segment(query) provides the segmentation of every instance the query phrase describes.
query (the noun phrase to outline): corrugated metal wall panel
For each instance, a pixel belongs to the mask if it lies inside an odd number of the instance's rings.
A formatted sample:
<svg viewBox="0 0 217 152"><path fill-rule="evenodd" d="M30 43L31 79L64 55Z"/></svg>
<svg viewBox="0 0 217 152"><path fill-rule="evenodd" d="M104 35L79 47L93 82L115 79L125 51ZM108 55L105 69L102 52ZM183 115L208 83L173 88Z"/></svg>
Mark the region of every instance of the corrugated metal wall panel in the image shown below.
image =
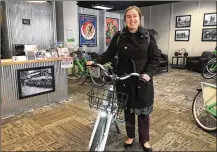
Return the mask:
<svg viewBox="0 0 217 152"><path fill-rule="evenodd" d="M68 88L67 69L62 69L61 67L61 63L60 61L56 61L54 62L42 62L36 63L20 64L4 66L1 66L1 70L2 74L1 79L1 86L2 106L1 104L2 111L1 116L4 117L13 114L18 114L31 109L54 103L54 102L58 102L67 98L68 94ZM55 88L56 88L55 92L50 93L36 96L19 100L17 77L17 70L20 69L36 67L51 66L49 65L54 65L55 83Z"/></svg>
<svg viewBox="0 0 217 152"><path fill-rule="evenodd" d="M55 71L56 76L55 79L55 91L56 89L55 93L49 93L48 96L48 104L50 104L64 100L67 95L68 97L68 76L67 69L63 70L61 67L61 62L59 62L56 64Z"/></svg>
<svg viewBox="0 0 217 152"><path fill-rule="evenodd" d="M53 44L55 44L56 40L56 23L55 2L37 3L33 3L21 1L6 1L6 9L7 31L8 35L9 51L10 53L8 57L10 58L12 55L12 45L15 44L33 44L38 46L38 49L46 49ZM22 19L30 19L30 25L26 25L22 24Z"/></svg>

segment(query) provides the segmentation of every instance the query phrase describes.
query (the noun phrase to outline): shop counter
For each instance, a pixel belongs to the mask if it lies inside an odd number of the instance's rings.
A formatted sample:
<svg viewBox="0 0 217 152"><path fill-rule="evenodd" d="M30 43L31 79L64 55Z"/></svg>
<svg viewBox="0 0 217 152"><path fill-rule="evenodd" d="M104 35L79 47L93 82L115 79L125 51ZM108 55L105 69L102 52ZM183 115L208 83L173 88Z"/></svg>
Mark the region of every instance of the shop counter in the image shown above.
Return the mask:
<svg viewBox="0 0 217 152"><path fill-rule="evenodd" d="M12 62L12 59L7 59L1 60L1 104L1 117L3 118L13 116L35 108L44 106L59 102L66 99L68 95L68 82L67 69L61 68L61 59L57 58L53 58L51 59L38 60L16 61Z"/></svg>

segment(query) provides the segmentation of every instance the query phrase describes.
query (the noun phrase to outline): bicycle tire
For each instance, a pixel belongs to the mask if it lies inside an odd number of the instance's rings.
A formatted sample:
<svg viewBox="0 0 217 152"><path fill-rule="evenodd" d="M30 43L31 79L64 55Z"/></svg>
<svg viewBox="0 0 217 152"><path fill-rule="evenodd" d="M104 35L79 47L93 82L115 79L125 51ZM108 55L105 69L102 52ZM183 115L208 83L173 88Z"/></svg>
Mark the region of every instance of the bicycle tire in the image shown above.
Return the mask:
<svg viewBox="0 0 217 152"><path fill-rule="evenodd" d="M106 84L112 84L112 82L113 82L111 78L107 76L105 76L105 79L104 77ZM113 71L111 67L109 67L110 74L113 74Z"/></svg>
<svg viewBox="0 0 217 152"><path fill-rule="evenodd" d="M82 78L82 72L79 67L79 66L75 64L75 66L74 64L72 69L71 67L72 73L68 74L68 79L73 80L78 80Z"/></svg>
<svg viewBox="0 0 217 152"><path fill-rule="evenodd" d="M103 136L105 131L107 121L107 117L101 117L97 128L95 134L90 148L90 152L93 152L97 150L95 149L99 147L98 146L102 141Z"/></svg>
<svg viewBox="0 0 217 152"><path fill-rule="evenodd" d="M216 64L212 62L209 62L204 68L202 72L202 76L207 79L210 79L216 76L216 69L215 67L215 72L214 73L210 71L209 66L214 65L212 64ZM209 75L206 75L206 69L207 71Z"/></svg>
<svg viewBox="0 0 217 152"><path fill-rule="evenodd" d="M212 128L208 127L200 121L196 113L197 113L196 109L196 105L198 101L199 103L199 99L200 97L204 98L202 96L202 91L198 92L194 98L192 105L192 110L193 116L198 126L205 131L210 132L217 131L217 127L216 126ZM213 117L213 121L215 119L215 120L216 121L216 120L217 119L212 116L210 115L212 114L208 114L208 113L205 108L204 110L210 117ZM215 121L214 123L215 125L216 123ZM203 99L201 100L203 101Z"/></svg>
<svg viewBox="0 0 217 152"><path fill-rule="evenodd" d="M97 86L99 87L103 87L106 83L106 82L103 76L98 77L100 78L95 78L90 76L91 81ZM100 84L99 82L98 84L97 79L102 79L100 80L101 82Z"/></svg>
<svg viewBox="0 0 217 152"><path fill-rule="evenodd" d="M213 64L215 67L217 63L216 64L216 59L213 59L209 61L208 64ZM215 70L214 72L209 69L211 68L207 68L208 72L210 72L212 74L216 74L217 71L216 70L216 66L214 70Z"/></svg>

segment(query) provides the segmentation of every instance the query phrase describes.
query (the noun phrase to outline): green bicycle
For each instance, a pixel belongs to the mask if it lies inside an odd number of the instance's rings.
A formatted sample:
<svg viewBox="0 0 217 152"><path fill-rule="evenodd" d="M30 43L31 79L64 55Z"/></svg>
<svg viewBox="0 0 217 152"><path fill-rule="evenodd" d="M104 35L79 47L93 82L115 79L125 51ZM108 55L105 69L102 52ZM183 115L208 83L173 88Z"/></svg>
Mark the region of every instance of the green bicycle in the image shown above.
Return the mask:
<svg viewBox="0 0 217 152"><path fill-rule="evenodd" d="M73 63L73 67L70 72L69 70L68 78L71 80L78 80L82 78L82 77L86 77L86 79L82 84L88 79L90 78L93 83L97 86L104 86L106 82L105 81L104 76L100 74L100 70L99 68L89 67L87 69L86 64L87 60L86 56L86 52L84 51L74 51L73 54L73 59L74 59Z"/></svg>
<svg viewBox="0 0 217 152"><path fill-rule="evenodd" d="M206 66L204 68L202 72L202 76L207 79L210 79L216 76L217 70L217 65L216 58L211 58L213 59L210 59ZM213 53L216 57L217 53L216 48Z"/></svg>

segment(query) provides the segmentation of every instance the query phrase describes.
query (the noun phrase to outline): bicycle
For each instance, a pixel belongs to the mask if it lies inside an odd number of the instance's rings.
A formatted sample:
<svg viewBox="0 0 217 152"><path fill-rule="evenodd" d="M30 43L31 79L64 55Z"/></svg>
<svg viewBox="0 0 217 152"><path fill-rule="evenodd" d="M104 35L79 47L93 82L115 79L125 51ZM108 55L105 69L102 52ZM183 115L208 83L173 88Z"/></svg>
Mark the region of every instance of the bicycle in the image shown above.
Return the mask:
<svg viewBox="0 0 217 152"><path fill-rule="evenodd" d="M109 63L105 63L103 66L106 70L107 71L111 74L113 73L115 68L113 66L111 62L107 62ZM93 52L88 52L86 53L90 56L90 60L95 61L96 59L99 55L97 53ZM105 84L111 84L112 82L112 80L107 76L103 74L100 75L103 76L105 81Z"/></svg>
<svg viewBox="0 0 217 152"><path fill-rule="evenodd" d="M117 124L117 118L121 113L126 106L128 97L128 95L124 93L118 92L116 92L116 82L119 81L124 80L131 77L131 76L135 76L140 77L140 74L136 73L133 73L119 77L115 74L109 75L102 65L98 64L94 64L90 66L98 67L109 77L111 78L112 82L112 84L109 89L99 88L92 88L87 94L90 108L94 107L95 108L100 110L97 117L92 134L90 140L88 147L90 151L104 151L109 132L110 126L114 123L118 133L119 135L120 131L120 130Z"/></svg>
<svg viewBox="0 0 217 152"><path fill-rule="evenodd" d="M86 52L84 51L74 51L72 55L74 60L73 63L72 74L70 74L69 73L68 78L72 80L74 79L78 80L82 78L82 77L86 77L86 78L82 83L83 85L85 81L90 78L93 83L97 86L104 86L106 82L105 82L104 78L105 77L100 74L102 72L98 69L94 68L87 68L86 65L87 61L86 56ZM73 77L74 76L76 77Z"/></svg>
<svg viewBox="0 0 217 152"><path fill-rule="evenodd" d="M217 129L216 125L217 121L216 108L216 85L208 83L202 82L201 83L202 89L197 89L198 92L194 98L192 106L192 110L193 116L196 122L199 127L206 131L216 131Z"/></svg>
<svg viewBox="0 0 217 152"><path fill-rule="evenodd" d="M209 60L207 64L203 69L202 74L203 77L207 79L210 79L216 76L217 70L217 65L216 58L213 58ZM215 50L214 49L213 55L217 55L217 51Z"/></svg>

